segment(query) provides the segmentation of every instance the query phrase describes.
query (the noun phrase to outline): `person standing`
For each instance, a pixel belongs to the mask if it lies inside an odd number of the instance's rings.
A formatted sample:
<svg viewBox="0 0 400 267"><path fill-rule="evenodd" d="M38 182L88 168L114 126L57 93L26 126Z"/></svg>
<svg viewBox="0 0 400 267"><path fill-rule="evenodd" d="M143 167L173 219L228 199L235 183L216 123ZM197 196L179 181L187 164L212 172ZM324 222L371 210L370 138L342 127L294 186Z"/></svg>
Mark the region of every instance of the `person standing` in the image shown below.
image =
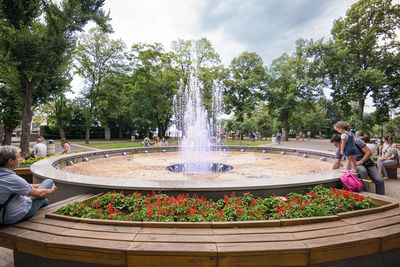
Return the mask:
<svg viewBox="0 0 400 267"><path fill-rule="evenodd" d="M355 142L355 138L353 134L350 130L351 130L351 126L347 123L342 121L338 121L334 126L334 129L340 133L341 133L341 148L340 153L346 157L346 163L345 165L346 169L344 170L349 171L350 169L350 164L352 167L352 171L356 173L356 162L354 158L354 156L356 153Z"/></svg>
<svg viewBox="0 0 400 267"><path fill-rule="evenodd" d="M308 139L310 142L311 138L311 131L308 131L307 134Z"/></svg>
<svg viewBox="0 0 400 267"><path fill-rule="evenodd" d="M357 138L355 140L356 153L355 158L357 162L357 166L356 166L358 174L361 179L366 179L370 178L375 185L376 189L375 188L376 194L385 195L384 181L374 163L370 158L371 156L371 152L364 142L361 139ZM333 135L330 141L336 147L335 160L332 167L334 169L339 169L342 157L340 153L341 141L341 137L338 135ZM363 188L364 191L369 192L368 182L363 182L364 187Z"/></svg>
<svg viewBox="0 0 400 267"><path fill-rule="evenodd" d="M278 131L276 135L276 140L279 145L281 145L281 140L282 136L280 132Z"/></svg>
<svg viewBox="0 0 400 267"><path fill-rule="evenodd" d="M51 179L46 179L40 184L29 184L24 179L17 175L13 170L18 167L21 160L20 152L19 148L12 146L2 146L0 149L0 205L0 224L14 224L18 222L24 221L30 218L42 207L48 205L48 201L46 197L54 192L57 188Z"/></svg>
<svg viewBox="0 0 400 267"><path fill-rule="evenodd" d="M390 166L398 164L399 161L398 156L397 147L393 142L392 137L389 135L384 135L382 139L383 143L384 143L382 149L381 157L378 159L377 164L378 170L385 180L389 180L388 175L385 166Z"/></svg>

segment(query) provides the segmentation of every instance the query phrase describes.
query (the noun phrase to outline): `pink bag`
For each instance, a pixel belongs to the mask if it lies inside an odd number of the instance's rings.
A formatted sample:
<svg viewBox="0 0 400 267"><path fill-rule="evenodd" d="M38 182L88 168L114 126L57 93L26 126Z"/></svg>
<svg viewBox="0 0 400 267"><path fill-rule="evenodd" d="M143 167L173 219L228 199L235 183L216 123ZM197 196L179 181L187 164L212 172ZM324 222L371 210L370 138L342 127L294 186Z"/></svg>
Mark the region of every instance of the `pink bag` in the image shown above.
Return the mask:
<svg viewBox="0 0 400 267"><path fill-rule="evenodd" d="M363 188L363 185L359 178L354 174L349 171L348 172L343 174L340 176L340 180L345 186L348 189L355 192L361 192Z"/></svg>

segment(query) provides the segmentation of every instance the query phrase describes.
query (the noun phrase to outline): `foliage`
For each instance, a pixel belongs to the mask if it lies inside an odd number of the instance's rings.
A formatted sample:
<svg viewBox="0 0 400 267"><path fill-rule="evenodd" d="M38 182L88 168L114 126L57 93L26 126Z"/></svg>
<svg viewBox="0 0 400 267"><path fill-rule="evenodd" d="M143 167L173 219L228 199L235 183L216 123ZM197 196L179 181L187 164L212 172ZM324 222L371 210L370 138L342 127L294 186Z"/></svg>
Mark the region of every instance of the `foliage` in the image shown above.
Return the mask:
<svg viewBox="0 0 400 267"><path fill-rule="evenodd" d="M130 195L125 195L121 192L106 193L87 204L80 202L71 203L59 209L56 213L71 216L96 219L105 219L131 221L189 222L226 221L245 221L311 217L316 216L329 216L342 212L376 207L378 203L350 191L325 188L319 184L304 195L293 193L289 194L284 200L273 197L266 198L256 197L249 193L243 193L243 196L236 196L234 192L229 196L225 195L223 199L216 201L208 200L203 197L191 197L187 195L169 196L162 194L143 195L137 192Z"/></svg>
<svg viewBox="0 0 400 267"><path fill-rule="evenodd" d="M58 92L66 87L57 86L58 77L64 72L71 56L71 51L75 45L74 33L81 30L91 20L107 29L107 17L102 9L105 0L90 0L84 1L66 0L59 3L51 1L42 1L38 0L28 1L18 0L20 1L0 1L0 67L7 66L7 77L13 76L17 77L18 85L14 88L19 90L23 102L22 113L22 132L20 145L23 154L27 153L29 148L29 134L32 115L32 104L37 104L46 98L51 92ZM12 83L7 85L14 87Z"/></svg>
<svg viewBox="0 0 400 267"><path fill-rule="evenodd" d="M234 113L236 119L239 123L243 123L246 114L250 117L256 103L261 90L263 88L265 80L265 71L261 57L257 53L244 52L238 57L233 59L229 67L229 76L225 83L226 88L225 95L226 109L229 111Z"/></svg>
<svg viewBox="0 0 400 267"><path fill-rule="evenodd" d="M111 76L116 72L120 71L124 66L123 61L124 57L123 52L125 48L125 44L120 40L113 40L100 28L93 28L89 30L88 34L82 34L79 38L78 44L75 51L75 71L85 80L85 85L82 90L83 97L81 101L86 128L86 143L89 143L90 133L90 128L97 119L99 115L99 107L102 97L102 88L104 91L104 83L105 79ZM106 88L110 91L110 86Z"/></svg>
<svg viewBox="0 0 400 267"><path fill-rule="evenodd" d="M399 82L399 58L400 44L396 36L399 29L400 17L400 4L392 5L392 0L360 0L347 11L346 16L335 21L332 30L333 39L325 44L324 64L330 86L333 91L332 95L335 101L343 102L358 101L358 110L357 115L359 119L363 119L365 100L368 95L372 95L375 105L380 106L398 107L400 97L398 88Z"/></svg>
<svg viewBox="0 0 400 267"><path fill-rule="evenodd" d="M309 48L314 44L306 41L299 38L296 43L296 52L291 56L284 54L273 62L268 71L268 85L265 94L271 114L276 116L283 122L283 126L287 134L290 130L289 120L300 106L307 106L311 108L315 97L321 94L321 78L316 73L316 69L315 64L318 64L318 61L314 59L313 50ZM286 134L286 141L288 137Z"/></svg>

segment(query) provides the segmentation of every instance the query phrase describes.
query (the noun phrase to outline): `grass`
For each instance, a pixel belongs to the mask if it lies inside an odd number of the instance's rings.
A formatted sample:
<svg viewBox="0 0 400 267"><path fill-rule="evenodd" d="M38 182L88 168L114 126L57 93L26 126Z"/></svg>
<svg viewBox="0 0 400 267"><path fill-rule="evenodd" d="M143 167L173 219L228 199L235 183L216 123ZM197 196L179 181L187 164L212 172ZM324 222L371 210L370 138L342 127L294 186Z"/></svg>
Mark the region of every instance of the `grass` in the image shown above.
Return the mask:
<svg viewBox="0 0 400 267"><path fill-rule="evenodd" d="M116 141L114 142L105 142L103 143L99 142L87 144L80 144L92 148L105 149L103 150L112 149L128 148L135 147L142 147L141 141ZM241 145L246 146L256 146L268 144L270 142L264 141L256 141L256 142L245 140L244 142L243 140ZM224 145L240 145L240 141L229 141L231 140L224 142ZM169 145L173 146L177 145L176 141L169 141Z"/></svg>

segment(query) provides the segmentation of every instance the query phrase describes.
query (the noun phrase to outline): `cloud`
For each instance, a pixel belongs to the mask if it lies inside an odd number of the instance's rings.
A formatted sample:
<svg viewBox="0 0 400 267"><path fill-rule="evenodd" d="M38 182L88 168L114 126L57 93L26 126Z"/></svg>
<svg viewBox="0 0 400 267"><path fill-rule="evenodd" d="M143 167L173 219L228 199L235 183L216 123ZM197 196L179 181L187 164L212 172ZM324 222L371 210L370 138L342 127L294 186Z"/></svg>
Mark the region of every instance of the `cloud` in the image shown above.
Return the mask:
<svg viewBox="0 0 400 267"><path fill-rule="evenodd" d="M224 0L218 1L207 0L198 18L198 24L201 30L207 33L221 32L230 40L237 43L236 46L243 47L247 50L259 53L263 58L265 64L270 64L274 58L278 57L285 52L289 53L293 51L295 46L295 40L299 38L307 38L319 39L323 37L328 37L334 19L345 15L345 10L350 7L355 0L321 1L319 0L283 0L279 1L273 0L248 0L244 1L236 0ZM237 56L244 51L238 51L236 55Z"/></svg>

